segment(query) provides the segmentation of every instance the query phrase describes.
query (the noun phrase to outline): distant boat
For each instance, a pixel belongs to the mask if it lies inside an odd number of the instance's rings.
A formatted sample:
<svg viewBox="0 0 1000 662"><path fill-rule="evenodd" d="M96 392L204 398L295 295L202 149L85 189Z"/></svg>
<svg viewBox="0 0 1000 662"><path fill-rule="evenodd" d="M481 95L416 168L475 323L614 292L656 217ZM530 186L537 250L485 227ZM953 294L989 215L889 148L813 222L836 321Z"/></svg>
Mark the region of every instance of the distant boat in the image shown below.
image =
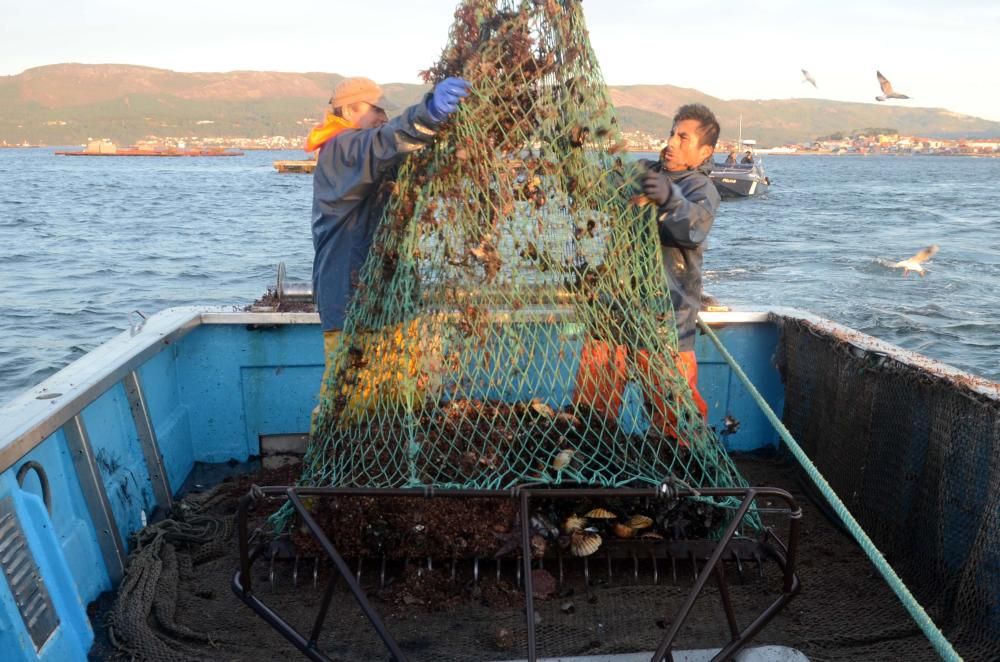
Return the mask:
<svg viewBox="0 0 1000 662"><path fill-rule="evenodd" d="M741 140L746 156L738 155L735 163L715 163L710 177L723 199L753 197L762 195L768 191L770 183L769 178L765 175L762 161L755 152L756 141L752 140ZM743 162L749 157L750 163Z"/></svg>
<svg viewBox="0 0 1000 662"><path fill-rule="evenodd" d="M121 148L107 140L91 141L84 150L74 151L56 151L55 155L72 156L145 156L168 157L180 157L184 156L193 157L241 156L244 152L215 148L207 148L184 149L180 148L150 149L131 147Z"/></svg>
<svg viewBox="0 0 1000 662"><path fill-rule="evenodd" d="M315 170L316 164L316 160L277 160L273 162L273 166L279 173L311 173Z"/></svg>

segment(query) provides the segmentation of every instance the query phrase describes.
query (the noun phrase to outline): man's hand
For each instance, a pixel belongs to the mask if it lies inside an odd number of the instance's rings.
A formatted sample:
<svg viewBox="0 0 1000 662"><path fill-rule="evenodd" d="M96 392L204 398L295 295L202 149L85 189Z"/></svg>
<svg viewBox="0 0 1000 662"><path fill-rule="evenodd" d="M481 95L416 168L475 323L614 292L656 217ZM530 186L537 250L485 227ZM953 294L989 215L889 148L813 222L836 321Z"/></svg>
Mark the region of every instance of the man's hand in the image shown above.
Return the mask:
<svg viewBox="0 0 1000 662"><path fill-rule="evenodd" d="M649 170L643 179L643 188L645 195L659 206L665 205L669 200L672 194L672 186L665 172Z"/></svg>
<svg viewBox="0 0 1000 662"><path fill-rule="evenodd" d="M437 84L434 88L427 104L428 111L432 120L439 123L444 121L451 114L457 110L460 100L468 95L471 83L461 78L449 77Z"/></svg>

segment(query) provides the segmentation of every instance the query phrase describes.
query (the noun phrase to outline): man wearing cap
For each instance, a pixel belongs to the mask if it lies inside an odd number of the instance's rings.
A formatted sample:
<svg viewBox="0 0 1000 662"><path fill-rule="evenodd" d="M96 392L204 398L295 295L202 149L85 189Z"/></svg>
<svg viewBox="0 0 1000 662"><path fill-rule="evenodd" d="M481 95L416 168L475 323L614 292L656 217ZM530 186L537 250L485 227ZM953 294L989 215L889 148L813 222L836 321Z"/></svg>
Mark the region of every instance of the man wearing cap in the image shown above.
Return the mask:
<svg viewBox="0 0 1000 662"><path fill-rule="evenodd" d="M388 106L378 85L369 79L360 77L344 79L334 90L324 122L311 130L306 143L305 151L319 150L314 177L312 231L315 254L313 268L313 290L322 324L329 374L331 352L336 347L361 269L371 249L375 229L381 217L386 199L380 192L383 183L394 179L399 165L405 156L426 146L433 141L439 127L458 107L460 100L468 94L469 82L459 78L449 78L440 82L420 101L389 121L385 110Z"/></svg>

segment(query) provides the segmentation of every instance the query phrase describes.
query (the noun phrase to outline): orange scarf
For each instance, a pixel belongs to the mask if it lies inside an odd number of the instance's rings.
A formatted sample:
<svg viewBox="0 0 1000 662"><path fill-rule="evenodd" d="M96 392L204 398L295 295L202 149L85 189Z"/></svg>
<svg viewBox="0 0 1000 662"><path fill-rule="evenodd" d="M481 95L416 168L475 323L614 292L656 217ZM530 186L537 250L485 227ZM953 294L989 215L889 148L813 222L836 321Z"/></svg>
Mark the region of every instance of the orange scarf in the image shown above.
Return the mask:
<svg viewBox="0 0 1000 662"><path fill-rule="evenodd" d="M320 148L328 141L346 129L356 128L353 124L342 118L334 115L328 112L325 117L324 122L313 127L308 135L304 149L309 153Z"/></svg>

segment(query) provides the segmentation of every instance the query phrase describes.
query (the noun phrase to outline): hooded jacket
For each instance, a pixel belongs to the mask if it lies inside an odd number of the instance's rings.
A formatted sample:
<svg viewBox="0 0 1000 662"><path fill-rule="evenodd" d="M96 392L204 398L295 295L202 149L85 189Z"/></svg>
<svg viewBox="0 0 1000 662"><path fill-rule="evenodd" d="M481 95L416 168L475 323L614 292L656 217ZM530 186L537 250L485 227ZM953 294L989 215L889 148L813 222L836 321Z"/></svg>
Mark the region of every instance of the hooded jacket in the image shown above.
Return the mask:
<svg viewBox="0 0 1000 662"><path fill-rule="evenodd" d="M696 169L681 171L665 171L671 183L672 193L666 204L659 207L658 226L664 265L669 284L672 305L675 312L680 351L693 351L697 317L701 305L703 256L708 234L712 226L721 198L709 176L712 166L711 158ZM656 164L653 169L662 169L662 165Z"/></svg>
<svg viewBox="0 0 1000 662"><path fill-rule="evenodd" d="M367 129L344 128L322 143L314 173L312 219L312 234L315 253L312 278L314 295L324 331L342 330L350 301L354 295L361 270L372 245L375 230L381 218L387 197L380 189L383 182L392 181L404 156L429 144L436 134L438 125L427 113L426 98L379 128Z"/></svg>

